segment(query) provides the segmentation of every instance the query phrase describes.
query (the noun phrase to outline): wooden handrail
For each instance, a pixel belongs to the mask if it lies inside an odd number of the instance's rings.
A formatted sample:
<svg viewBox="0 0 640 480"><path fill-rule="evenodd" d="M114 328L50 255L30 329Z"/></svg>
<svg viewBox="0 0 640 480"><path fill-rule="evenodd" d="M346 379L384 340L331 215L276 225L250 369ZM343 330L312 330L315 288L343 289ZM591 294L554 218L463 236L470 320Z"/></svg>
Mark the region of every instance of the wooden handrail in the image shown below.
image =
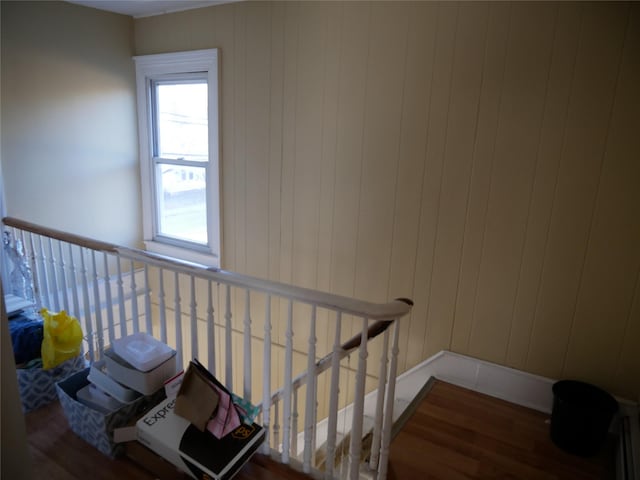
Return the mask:
<svg viewBox="0 0 640 480"><path fill-rule="evenodd" d="M6 217L2 219L4 226L8 226L65 242L74 244L89 249L111 253L117 253L117 245L108 243L50 228L42 226L29 222L10 217Z"/></svg>
<svg viewBox="0 0 640 480"><path fill-rule="evenodd" d="M138 249L120 246L42 226L12 217L5 217L3 221L4 225L48 237L94 250L120 255L131 260L142 262L226 284L291 299L302 303L313 304L327 309L367 318L373 321L392 321L403 317L411 310L412 302L406 299L399 299L384 303L377 303L360 300L344 296L286 284L219 269L204 265L185 261L152 253Z"/></svg>

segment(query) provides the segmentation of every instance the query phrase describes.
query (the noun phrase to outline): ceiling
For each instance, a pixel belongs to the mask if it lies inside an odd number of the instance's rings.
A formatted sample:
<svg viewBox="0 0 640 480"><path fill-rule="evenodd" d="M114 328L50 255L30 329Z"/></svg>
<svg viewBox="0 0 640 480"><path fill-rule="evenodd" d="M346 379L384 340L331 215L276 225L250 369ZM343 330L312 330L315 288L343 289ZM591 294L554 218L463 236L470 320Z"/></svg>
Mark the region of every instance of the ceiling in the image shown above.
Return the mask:
<svg viewBox="0 0 640 480"><path fill-rule="evenodd" d="M236 0L66 0L70 3L126 15L136 18L156 15L227 3Z"/></svg>

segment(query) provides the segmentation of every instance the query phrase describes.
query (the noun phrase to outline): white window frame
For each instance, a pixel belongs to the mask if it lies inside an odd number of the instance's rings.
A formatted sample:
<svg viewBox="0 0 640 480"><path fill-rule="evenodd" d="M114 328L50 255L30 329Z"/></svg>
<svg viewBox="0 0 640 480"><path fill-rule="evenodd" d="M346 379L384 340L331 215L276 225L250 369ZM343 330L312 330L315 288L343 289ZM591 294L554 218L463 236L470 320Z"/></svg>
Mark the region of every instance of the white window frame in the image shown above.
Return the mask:
<svg viewBox="0 0 640 480"><path fill-rule="evenodd" d="M147 250L156 253L219 268L221 256L221 234L220 171L219 159L220 153L219 130L219 87L218 48L183 52L139 56L135 56L137 97L140 163L144 245ZM153 155L153 143L151 91L151 81L166 78L172 75L196 73L206 73L208 88L208 104L209 158L206 181L207 201L207 228L208 244L203 248L189 248L183 245L179 246L170 241L164 241L157 235L155 199L156 189Z"/></svg>

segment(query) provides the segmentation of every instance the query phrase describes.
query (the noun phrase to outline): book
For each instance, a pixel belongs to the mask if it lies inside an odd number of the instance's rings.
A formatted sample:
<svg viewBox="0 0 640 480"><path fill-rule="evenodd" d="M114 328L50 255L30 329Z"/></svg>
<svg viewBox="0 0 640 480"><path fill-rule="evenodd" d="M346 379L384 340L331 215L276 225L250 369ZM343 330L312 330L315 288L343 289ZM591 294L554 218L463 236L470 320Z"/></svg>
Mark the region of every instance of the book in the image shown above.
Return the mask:
<svg viewBox="0 0 640 480"><path fill-rule="evenodd" d="M258 449L265 439L265 431L263 427L255 423L251 425L242 424L226 436L218 439L207 431L202 432L188 421L174 413L176 399L166 399L139 420L136 425L138 441L145 446L170 462L193 478L200 480L208 479L221 480L230 480Z"/></svg>

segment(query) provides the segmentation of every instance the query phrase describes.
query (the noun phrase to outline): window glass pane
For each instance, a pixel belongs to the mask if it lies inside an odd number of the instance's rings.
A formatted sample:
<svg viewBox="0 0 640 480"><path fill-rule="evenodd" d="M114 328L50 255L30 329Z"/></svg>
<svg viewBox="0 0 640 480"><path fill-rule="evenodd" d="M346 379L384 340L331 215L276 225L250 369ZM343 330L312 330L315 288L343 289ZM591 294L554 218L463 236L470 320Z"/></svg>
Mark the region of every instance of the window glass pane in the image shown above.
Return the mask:
<svg viewBox="0 0 640 480"><path fill-rule="evenodd" d="M158 234L167 237L207 245L207 234L206 183L206 168L181 166L160 163L156 167L156 177L159 181L158 190Z"/></svg>
<svg viewBox="0 0 640 480"><path fill-rule="evenodd" d="M194 161L208 161L208 145L207 84L205 80L196 82L174 83L156 83L156 136L157 157L174 159L181 158Z"/></svg>

